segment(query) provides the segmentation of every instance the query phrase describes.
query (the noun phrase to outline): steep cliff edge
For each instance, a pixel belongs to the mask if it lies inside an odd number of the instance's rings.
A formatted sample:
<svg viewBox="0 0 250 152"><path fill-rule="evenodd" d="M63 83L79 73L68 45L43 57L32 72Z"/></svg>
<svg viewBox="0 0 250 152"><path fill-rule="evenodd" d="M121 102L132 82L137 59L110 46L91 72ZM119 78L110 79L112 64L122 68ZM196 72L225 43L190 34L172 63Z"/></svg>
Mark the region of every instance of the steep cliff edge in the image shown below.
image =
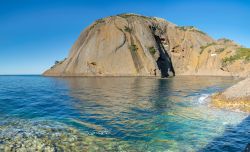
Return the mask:
<svg viewBox="0 0 250 152"><path fill-rule="evenodd" d="M73 46L68 57L64 60L57 63L43 74L47 76L158 76L165 77L177 75L237 75L244 76L249 74L250 68L248 52L242 53L240 57L238 52L242 47L229 40L225 39L216 41L201 31L193 27L179 27L163 19L152 17L147 17L134 14L120 14L122 15L113 16L98 20L81 33L78 39Z"/></svg>

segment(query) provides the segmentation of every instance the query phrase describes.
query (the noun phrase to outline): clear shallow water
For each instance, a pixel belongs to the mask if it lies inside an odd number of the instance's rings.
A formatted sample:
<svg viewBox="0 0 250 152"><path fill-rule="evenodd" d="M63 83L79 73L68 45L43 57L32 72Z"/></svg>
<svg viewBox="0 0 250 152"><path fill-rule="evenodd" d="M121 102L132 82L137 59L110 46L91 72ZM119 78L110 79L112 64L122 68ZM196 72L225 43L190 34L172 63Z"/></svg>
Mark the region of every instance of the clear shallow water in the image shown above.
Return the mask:
<svg viewBox="0 0 250 152"><path fill-rule="evenodd" d="M250 140L250 118L246 114L238 112L232 112L209 107L207 97L214 92L220 91L238 81L232 78L224 77L190 77L186 76L167 79L124 77L117 78L111 77L98 78L92 77L78 78L54 78L38 76L0 76L0 151L23 150L68 151L234 151L242 151Z"/></svg>

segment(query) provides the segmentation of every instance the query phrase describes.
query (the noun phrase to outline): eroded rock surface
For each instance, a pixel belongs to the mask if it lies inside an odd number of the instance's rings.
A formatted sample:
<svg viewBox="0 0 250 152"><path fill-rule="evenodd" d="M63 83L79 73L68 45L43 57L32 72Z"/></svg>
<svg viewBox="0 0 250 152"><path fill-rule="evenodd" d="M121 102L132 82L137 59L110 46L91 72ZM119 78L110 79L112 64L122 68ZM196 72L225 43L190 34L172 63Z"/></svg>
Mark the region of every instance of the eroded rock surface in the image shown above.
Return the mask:
<svg viewBox="0 0 250 152"><path fill-rule="evenodd" d="M250 72L250 55L248 56L249 51L244 50L239 56L239 49L245 49L230 40L225 39L215 40L210 37L201 31L191 26L187 27L180 27L163 19L152 17L148 17L132 14L120 14L122 15L113 16L98 20L91 25L81 33L78 39L73 46L68 57L64 60L56 63L53 67L45 72L44 75L51 76L160 76L165 77L177 75L222 75L227 76L231 75L238 76L247 76Z"/></svg>
<svg viewBox="0 0 250 152"><path fill-rule="evenodd" d="M229 88L224 91L224 92L214 95L212 99L212 104L217 107L222 108L224 108L236 110L240 110L246 112L250 112L250 77L243 80L241 81Z"/></svg>

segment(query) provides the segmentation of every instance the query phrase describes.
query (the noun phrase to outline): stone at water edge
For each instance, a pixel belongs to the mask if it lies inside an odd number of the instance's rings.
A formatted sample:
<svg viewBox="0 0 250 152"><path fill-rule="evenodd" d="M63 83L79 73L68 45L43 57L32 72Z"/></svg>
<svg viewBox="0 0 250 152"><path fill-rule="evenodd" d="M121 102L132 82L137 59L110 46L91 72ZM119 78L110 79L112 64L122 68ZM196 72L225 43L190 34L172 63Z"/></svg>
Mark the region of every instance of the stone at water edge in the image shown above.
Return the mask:
<svg viewBox="0 0 250 152"><path fill-rule="evenodd" d="M230 109L235 110L239 110L250 113L250 77L249 77L244 80L241 81L229 88L225 90L225 91L215 95L212 97L212 101L211 104L216 107Z"/></svg>

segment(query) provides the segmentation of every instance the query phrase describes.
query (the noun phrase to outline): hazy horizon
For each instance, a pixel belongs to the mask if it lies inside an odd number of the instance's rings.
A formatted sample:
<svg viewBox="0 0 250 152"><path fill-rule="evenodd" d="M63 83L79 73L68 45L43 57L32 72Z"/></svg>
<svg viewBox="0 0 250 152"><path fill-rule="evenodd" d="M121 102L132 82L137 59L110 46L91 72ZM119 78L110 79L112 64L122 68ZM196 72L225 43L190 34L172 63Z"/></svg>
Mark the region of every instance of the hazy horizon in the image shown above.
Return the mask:
<svg viewBox="0 0 250 152"><path fill-rule="evenodd" d="M147 0L134 2L130 1L113 1L115 0L101 1L96 0L90 1L50 1L46 0L42 2L38 1L29 1L27 0L20 2L16 0L9 2L0 2L0 48L1 52L0 59L0 75L31 74L40 74L53 65L56 60L64 59L68 54L71 47L78 37L80 33L84 29L97 19L113 15L124 13L134 13L149 16L153 16L163 18L171 22L180 26L194 26L203 31L215 39L224 38L229 38L246 47L250 47L250 32L248 29L250 13L250 3L246 1L238 1L234 0L228 1L223 0L219 2L214 0L210 1L186 1L182 0L176 1L172 0L168 1L161 0L151 1Z"/></svg>

